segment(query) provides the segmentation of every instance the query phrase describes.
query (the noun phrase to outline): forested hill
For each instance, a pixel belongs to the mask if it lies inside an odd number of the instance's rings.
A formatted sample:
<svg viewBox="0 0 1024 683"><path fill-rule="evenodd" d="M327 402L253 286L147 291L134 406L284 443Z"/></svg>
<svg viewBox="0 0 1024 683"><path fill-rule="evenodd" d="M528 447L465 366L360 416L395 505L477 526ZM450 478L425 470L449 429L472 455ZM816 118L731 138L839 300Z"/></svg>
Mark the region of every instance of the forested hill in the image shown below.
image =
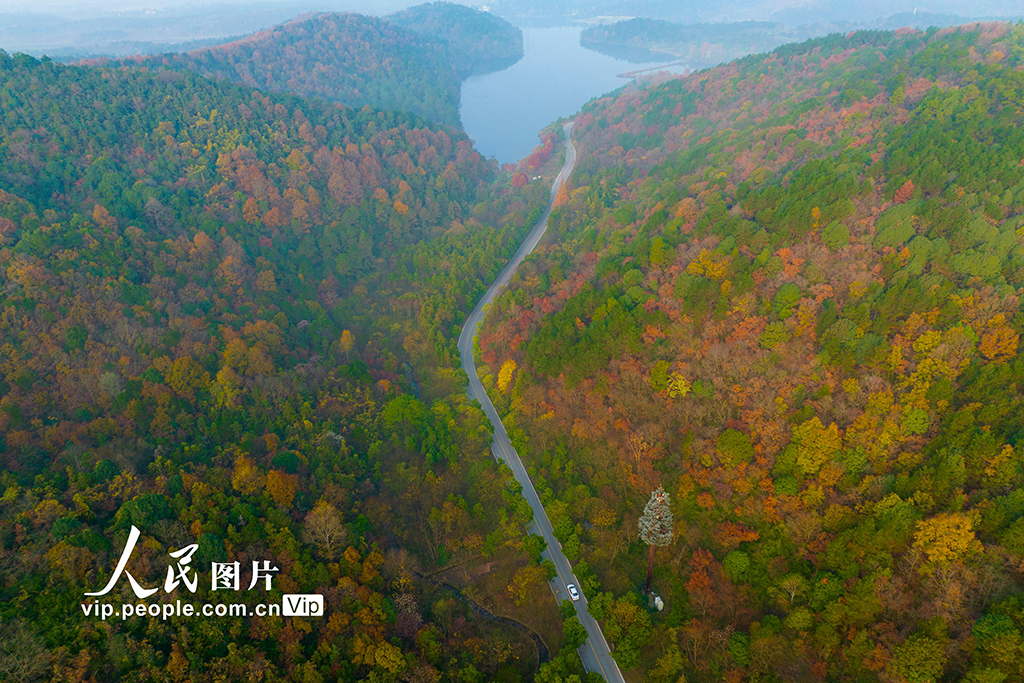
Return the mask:
<svg viewBox="0 0 1024 683"><path fill-rule="evenodd" d="M406 113L351 110L203 78L189 71L69 67L0 52L0 558L0 679L14 672L19 680L408 680L530 680L539 655L531 640L518 631L481 619L421 575L450 580L444 568L485 563L498 589L475 591L526 622L535 617L511 603L505 589L521 567L529 578L545 574L521 544L529 509L490 455L483 413L469 403L454 360L456 326L546 205L547 191L539 182L521 190L498 181L464 136ZM210 592L211 561L242 564L268 560L277 568L272 591L228 592L228 602L280 604L282 592L324 594L329 618L136 619L107 621L82 613L83 593L99 590L111 575L132 525L143 532L129 567L145 587L163 586L170 553L195 542L199 589L175 594L184 601L222 603L224 592ZM124 578L104 601L137 602ZM542 580L518 582L522 595L547 591ZM558 648L561 623L544 637ZM176 599L162 591L150 603Z"/></svg>
<svg viewBox="0 0 1024 683"><path fill-rule="evenodd" d="M523 57L523 39L521 29L495 15L464 6L447 2L434 2L415 6L387 16L387 20L399 26L445 40L453 50L460 75L465 76L511 65Z"/></svg>
<svg viewBox="0 0 1024 683"><path fill-rule="evenodd" d="M623 669L643 672L646 680L1017 681L1024 665L1024 381L1024 312L1024 26L983 24L941 31L862 32L807 41L695 74L627 88L588 104L575 121L580 161L550 220L549 240L494 305L478 339L497 406L506 412L558 534ZM642 595L649 548L637 540L637 519L659 484L671 495L675 538L655 553L654 585L667 610L651 611Z"/></svg>
<svg viewBox="0 0 1024 683"><path fill-rule="evenodd" d="M478 68L484 69L495 60L505 64L522 56L522 33L504 21L476 10L437 3L413 8L396 17L396 21L354 14L314 13L224 45L182 53L126 59L121 64L191 70L206 76L227 80L270 91L285 92L359 108L368 105L376 109L407 111L459 128L460 81ZM85 64L107 64L93 59Z"/></svg>
<svg viewBox="0 0 1024 683"><path fill-rule="evenodd" d="M375 108L409 111L445 124L458 126L459 78L449 48L441 40L402 28L382 19L355 14L323 14L308 15L228 44L184 53L126 60L153 67L187 68L203 75L242 83L251 87L318 98L356 108L369 105Z"/></svg>
<svg viewBox="0 0 1024 683"><path fill-rule="evenodd" d="M590 26L581 33L580 44L587 48L615 55L617 50L638 50L649 51L646 60L670 57L681 59L694 68L722 63L748 54L765 52L785 43L800 41L829 32L826 25L811 25L787 27L782 24L762 21L750 21L719 23L680 24L658 19L635 18L608 25Z"/></svg>

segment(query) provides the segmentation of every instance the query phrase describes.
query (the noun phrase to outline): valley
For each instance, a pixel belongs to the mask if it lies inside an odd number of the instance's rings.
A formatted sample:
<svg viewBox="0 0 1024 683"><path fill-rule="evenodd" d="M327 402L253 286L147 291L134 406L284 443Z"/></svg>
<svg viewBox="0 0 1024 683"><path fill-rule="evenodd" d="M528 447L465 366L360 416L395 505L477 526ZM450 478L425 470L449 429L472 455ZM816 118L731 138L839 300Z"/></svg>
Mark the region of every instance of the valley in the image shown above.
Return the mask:
<svg viewBox="0 0 1024 683"><path fill-rule="evenodd" d="M582 32L617 47L665 49L669 38L706 52L709 31L733 35L703 70L618 80L611 57L571 58L580 28L519 28L487 11L435 2L381 16L317 11L227 43L156 55L102 57L75 64L0 52L0 679L27 681L370 681L374 683L650 681L1018 681L1023 670L1024 388L1024 27L1008 20L801 35L766 21L693 28L615 21ZM510 97L506 152L473 142L465 97L477 83ZM529 99L506 66L519 60L552 76ZM551 49L530 54L536 36L552 37ZM511 133L532 129L532 150Z"/></svg>

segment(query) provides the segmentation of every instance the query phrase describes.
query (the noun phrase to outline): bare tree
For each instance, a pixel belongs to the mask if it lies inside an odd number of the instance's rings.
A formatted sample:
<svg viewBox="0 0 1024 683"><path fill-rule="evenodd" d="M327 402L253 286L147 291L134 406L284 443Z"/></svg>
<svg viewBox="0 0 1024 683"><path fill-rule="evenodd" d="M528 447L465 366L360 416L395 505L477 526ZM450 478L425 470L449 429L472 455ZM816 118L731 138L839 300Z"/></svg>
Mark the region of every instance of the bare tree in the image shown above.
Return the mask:
<svg viewBox="0 0 1024 683"><path fill-rule="evenodd" d="M147 202L144 208L144 212L152 228L158 233L162 235L167 235L173 227L175 223L175 216L173 210L151 197Z"/></svg>
<svg viewBox="0 0 1024 683"><path fill-rule="evenodd" d="M307 541L314 543L327 558L332 558L347 539L348 533L337 510L326 501L320 500L306 517L304 525L304 535Z"/></svg>
<svg viewBox="0 0 1024 683"><path fill-rule="evenodd" d="M46 649L42 640L27 628L23 621L17 619L0 623L0 680L19 682L37 681L49 667L51 655Z"/></svg>

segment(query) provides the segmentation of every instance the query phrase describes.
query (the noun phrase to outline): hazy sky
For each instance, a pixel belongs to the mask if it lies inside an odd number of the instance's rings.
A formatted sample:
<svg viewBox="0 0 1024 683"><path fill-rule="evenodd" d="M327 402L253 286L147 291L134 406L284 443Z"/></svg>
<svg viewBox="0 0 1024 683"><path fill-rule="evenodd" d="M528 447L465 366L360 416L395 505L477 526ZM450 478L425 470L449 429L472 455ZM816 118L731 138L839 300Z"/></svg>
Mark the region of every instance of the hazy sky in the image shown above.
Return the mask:
<svg viewBox="0 0 1024 683"><path fill-rule="evenodd" d="M390 12L420 3L415 0L303 0L283 2L279 0L212 0L208 1L182 0L0 0L0 11L17 12L43 12L78 17L127 12L132 13L144 13L148 11L158 11L190 10L219 5L241 5L267 7L282 6L295 6L338 11L352 11L368 14L378 14ZM470 1L457 4L474 5Z"/></svg>
<svg viewBox="0 0 1024 683"><path fill-rule="evenodd" d="M853 11L864 22L898 12L920 11L961 15L1016 15L1024 12L1024 4L1019 0L859 0L855 4L845 0L734 0L729 3L720 3L713 0L561 0L452 0L461 4L478 7L489 4L499 15L510 9L534 11L547 7L599 8L601 13L614 7L617 14L634 14L650 16L685 13L702 6L716 7L718 12L732 12L757 15L762 18L772 15L799 13L846 15ZM247 6L263 10L274 7L294 8L298 11L320 10L349 11L378 15L392 12L427 0L0 0L0 12L42 12L77 18L86 18L119 13L142 14L150 11L180 13L221 5Z"/></svg>

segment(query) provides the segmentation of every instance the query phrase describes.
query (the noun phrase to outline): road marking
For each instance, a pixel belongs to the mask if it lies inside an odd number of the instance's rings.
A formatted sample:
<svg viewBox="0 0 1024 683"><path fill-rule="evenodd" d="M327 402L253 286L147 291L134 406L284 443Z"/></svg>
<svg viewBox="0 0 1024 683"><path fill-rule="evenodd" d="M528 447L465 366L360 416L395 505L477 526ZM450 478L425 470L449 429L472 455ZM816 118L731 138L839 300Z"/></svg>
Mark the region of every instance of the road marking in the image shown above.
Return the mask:
<svg viewBox="0 0 1024 683"><path fill-rule="evenodd" d="M588 642L590 645L603 676L606 682L608 681L607 675L601 663L600 658L593 644L593 639L588 635ZM611 656L610 650L608 655Z"/></svg>

